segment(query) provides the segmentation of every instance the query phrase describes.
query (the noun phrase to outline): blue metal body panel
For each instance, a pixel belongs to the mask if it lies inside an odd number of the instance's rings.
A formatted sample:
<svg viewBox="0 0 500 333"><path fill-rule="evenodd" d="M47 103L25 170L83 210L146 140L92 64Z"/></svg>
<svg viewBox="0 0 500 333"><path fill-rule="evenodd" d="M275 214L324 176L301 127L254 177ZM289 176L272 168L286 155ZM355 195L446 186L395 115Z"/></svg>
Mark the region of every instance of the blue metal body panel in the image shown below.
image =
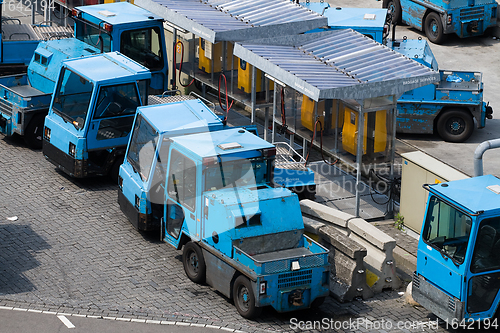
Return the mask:
<svg viewBox="0 0 500 333"><path fill-rule="evenodd" d="M78 10L82 12L82 18L97 25L101 24L104 22L111 24L114 26L119 25L127 28L127 30L133 27L141 28L145 26L145 22L151 21L151 25L156 25L163 22L163 19L151 12L127 2L119 2L115 3L111 3L87 6L74 7ZM116 31L116 37L120 37L118 31Z"/></svg>
<svg viewBox="0 0 500 333"><path fill-rule="evenodd" d="M484 311L469 313L468 308L468 303L471 293L471 279L487 274L500 274L500 269L496 269L477 273L471 272L471 264L474 250L475 250L480 223L485 219L498 218L500 214L500 207L497 194L486 187L491 186L500 186L500 179L490 175L438 184L428 185L429 193L428 204L433 196L435 196L447 202L469 216L472 222L470 229L470 235L466 253L462 264L455 263L437 249L428 244L420 237L418 248L416 275L420 276L420 280L424 279L426 285L430 286L431 292L416 294L428 307L433 309L441 318L451 320L448 316L453 316L457 319L476 320L492 318L500 301L500 292L495 296L490 308ZM454 307L447 311L453 299L457 300L452 302L465 304L462 313L453 313ZM423 231L429 212L428 210L424 218Z"/></svg>
<svg viewBox="0 0 500 333"><path fill-rule="evenodd" d="M155 27L159 28L161 45L157 46L161 48L161 53L165 56L162 70L152 70L152 77L150 85L154 89L158 89L162 91L168 90L168 62L166 56L166 51L164 31L162 18L144 9L127 2L115 2L111 3L97 5L76 7L80 14L80 18L102 28L105 22L113 26L111 33L111 50L124 52L121 47L121 36L124 31L128 31ZM75 32L77 26L75 23Z"/></svg>
<svg viewBox="0 0 500 333"><path fill-rule="evenodd" d="M207 133L201 133L172 137L169 149L170 153L174 150L193 161L196 166L196 201L194 209L179 205L183 211L184 218L180 232L230 266L250 278L255 297L255 302L258 307L270 305L280 312L309 308L315 299L329 295L329 281L328 250L303 235L303 222L297 196L285 188L272 188L268 185L256 186L252 184L209 191L204 190L203 158L228 155L235 159L261 156L261 150L274 147L272 145L249 132L237 128L233 128ZM167 225L163 225L165 237L164 241L178 248L183 237L169 234ZM214 277L207 277L207 281L212 281L211 285L227 295L227 289L222 285L230 285L232 278L224 274L226 280L213 283ZM260 217L257 223L237 226L236 221L244 216L249 220L256 215ZM290 292L300 291L302 304L292 305L289 299ZM174 202L170 192L165 188L165 197L168 202ZM228 149L221 149L220 144L239 143ZM265 293L259 293L259 285L266 282ZM164 221L168 219L169 209L166 203L164 214ZM212 275L213 269L206 269ZM205 264L213 264L212 260Z"/></svg>
<svg viewBox="0 0 500 333"><path fill-rule="evenodd" d="M2 35L0 32L0 47L2 54L2 64L23 64L28 65L33 55L34 50L38 47L39 40L24 40L16 41L2 40Z"/></svg>
<svg viewBox="0 0 500 333"><path fill-rule="evenodd" d="M98 55L79 58L75 58L65 61L66 67L72 71L86 78L96 84L106 85L111 83L114 84L118 84L122 82L129 82L131 76L136 76L136 80L141 80L151 78L150 71L145 67L117 52L110 52L102 55Z"/></svg>
<svg viewBox="0 0 500 333"><path fill-rule="evenodd" d="M93 89L84 124L78 127L64 119L52 109L53 99L47 116L45 120L45 127L49 128L51 132L50 140L48 140L55 150L59 151L64 157L76 161L85 162L89 156L89 151L107 149L112 150L120 147L125 148L130 136L130 129L128 134L120 137L97 141L95 135L91 137L90 133L94 133L99 126L100 121L120 118L124 116L109 117L101 119L93 119L96 103L97 95L101 87L136 82L150 79L151 75L149 70L117 52L111 52L80 58L75 58L67 60L62 63L60 73L64 67L93 83ZM68 154L70 142L75 145L76 154L72 157ZM59 162L51 156L51 160L55 165ZM84 177L88 174L83 174L79 177Z"/></svg>
<svg viewBox="0 0 500 333"><path fill-rule="evenodd" d="M271 143L261 140L251 133L247 131L240 133L238 128L233 128L222 131L200 133L181 137L177 137L173 140L177 143L186 147L196 156L201 158L206 157L238 153L247 153L252 152L258 149L270 148L274 147ZM235 141L239 143L242 139L246 140L241 148L236 148L228 150L224 150L217 146L220 143L230 143ZM255 138L260 140L254 140L248 138ZM213 144L217 141L217 145Z"/></svg>
<svg viewBox="0 0 500 333"><path fill-rule="evenodd" d="M280 188L268 188L257 190L241 187L205 192L205 199L210 201L208 216L204 221L202 228L201 238L208 244L230 258L233 258L233 241L268 234L273 234L290 230L303 230L303 223L297 196L286 189ZM260 213L262 225L239 228L235 228L235 217L242 216L253 216ZM258 275L265 274L255 266L252 259L252 264L244 264ZM217 244L212 237L214 231L220 236Z"/></svg>
<svg viewBox="0 0 500 333"><path fill-rule="evenodd" d="M448 186L444 186L440 184L431 185L428 190L434 194L447 198L470 214L475 214L482 211L483 214L499 216L500 214L500 207L497 194L487 188L487 186L494 185L500 185L500 180L496 177L492 175L486 175L484 176L455 181L447 183Z"/></svg>
<svg viewBox="0 0 500 333"><path fill-rule="evenodd" d="M24 135L24 132L34 114L45 114L49 107L51 98L59 72L61 68L61 63L65 60L77 57L90 55L100 52L95 48L91 47L87 44L75 39L62 39L58 40L44 41L39 43L31 59L27 74L0 77L0 95L5 108L0 109L0 118L8 119L9 126L0 127L0 132L8 136L15 134Z"/></svg>
<svg viewBox="0 0 500 333"><path fill-rule="evenodd" d="M314 178L314 172L309 168L306 170L296 170L276 167L274 171L274 182L284 187L289 188L312 185L316 185Z"/></svg>
<svg viewBox="0 0 500 333"><path fill-rule="evenodd" d="M432 1L412 0L400 0L402 12L402 21L409 25L423 31L425 21L425 17L431 12L437 12L441 17L445 34L455 33L462 38L480 35L489 27L495 26L497 19L496 15L497 7L496 1L492 0L478 0L474 1L466 0L436 0ZM468 27L471 22L477 23L476 31L473 31ZM447 18L451 16L451 22L447 24Z"/></svg>
<svg viewBox="0 0 500 333"><path fill-rule="evenodd" d="M144 106L138 108L137 115L141 115L147 122L153 126L155 130L161 138L156 150L156 154L158 157L161 147L161 142L175 136L191 134L204 131L215 131L223 129L223 124L219 117L215 114L200 100L190 100L186 101L165 104ZM153 176L148 177L148 181L143 181L140 175L135 172L131 164L125 159L123 164L120 166L119 175L123 182L120 189L128 202L135 205L135 197L140 198L140 203L136 208L139 214L147 215L151 213L150 190L153 185ZM151 169L152 174L156 167L157 159L154 159Z"/></svg>
<svg viewBox="0 0 500 333"><path fill-rule="evenodd" d="M405 40L389 41L387 42L388 46L394 50L424 65L437 71L438 69L438 64L429 45L427 41L420 39L413 40L409 39L403 39Z"/></svg>
<svg viewBox="0 0 500 333"><path fill-rule="evenodd" d="M363 34L381 43L383 42L384 26L386 22L387 9L373 8L352 8L330 7L323 11L326 3L301 3L301 5L314 11L321 13L328 18L328 29L316 29L309 32L315 32L329 30L334 30L350 28Z"/></svg>
<svg viewBox="0 0 500 333"><path fill-rule="evenodd" d="M76 146L75 151L75 157L71 156L72 159L79 160L87 160L88 155L86 139L83 135L82 130L77 131L81 133L75 133L75 127L69 122L60 121L60 117L49 114L45 119L44 126L51 130L51 138L50 142L63 153L69 157L69 148L70 142Z"/></svg>
<svg viewBox="0 0 500 333"><path fill-rule="evenodd" d="M301 2L300 5L310 10L318 13L328 18L328 28L320 28L309 31L307 33L331 30L346 29L352 29L370 37L379 43L383 43L383 38L384 26L386 22L387 9L371 8L353 8L331 7L327 2Z"/></svg>
<svg viewBox="0 0 500 333"><path fill-rule="evenodd" d="M200 131L200 126L204 130L217 130L222 129L223 125L219 117L215 114L200 100L190 100L165 104L143 106L138 109L138 114L142 114L145 119L161 134L166 134L168 133L173 135L190 134Z"/></svg>
<svg viewBox="0 0 500 333"><path fill-rule="evenodd" d="M433 133L435 119L447 108L453 109L460 108L469 110L472 116L476 119L478 128L484 128L486 120L486 103L483 102L483 91L482 74L477 72L448 71L440 70L441 81L437 84L433 84L409 91L402 95L398 102L397 131L403 133ZM447 78L452 75L461 78L463 82L448 82Z"/></svg>
<svg viewBox="0 0 500 333"><path fill-rule="evenodd" d="M45 115L49 107L50 100L60 68L61 61L68 59L82 57L101 52L98 48L74 38L58 40L52 40L40 42L35 52L31 52L29 56L31 60L28 70L27 77L14 81L2 78L0 84L0 95L9 109L0 111L0 131L7 135L17 134L24 135L25 129L36 114ZM164 42L163 20L148 11L131 4L120 2L100 5L77 7L80 12L80 17L94 25L103 28L105 23L111 24L111 51L120 51L121 35L125 31L157 27L160 34L161 54L167 55ZM79 72L91 75L103 84L110 82L115 82L120 75L129 75L121 69L114 67L117 72L112 74L105 68L100 68L95 64L84 63L78 68ZM151 73L150 83L151 87L163 91L167 89L167 60L165 55L165 61L162 69ZM14 50L17 58L20 54L24 55L28 49L20 46L19 50ZM143 71L144 67L139 70L136 64L130 61L126 64L133 70ZM75 24L75 35L79 35L77 23ZM4 47L4 56L10 56L6 48Z"/></svg>
<svg viewBox="0 0 500 333"><path fill-rule="evenodd" d="M70 38L69 39L53 40L41 42L35 52L47 58L48 58L48 63L44 65L36 61L34 56L28 68L28 79L31 86L47 94L52 94L54 90L56 80L60 71L62 62L68 59L83 57L99 53L98 49L76 39Z"/></svg>

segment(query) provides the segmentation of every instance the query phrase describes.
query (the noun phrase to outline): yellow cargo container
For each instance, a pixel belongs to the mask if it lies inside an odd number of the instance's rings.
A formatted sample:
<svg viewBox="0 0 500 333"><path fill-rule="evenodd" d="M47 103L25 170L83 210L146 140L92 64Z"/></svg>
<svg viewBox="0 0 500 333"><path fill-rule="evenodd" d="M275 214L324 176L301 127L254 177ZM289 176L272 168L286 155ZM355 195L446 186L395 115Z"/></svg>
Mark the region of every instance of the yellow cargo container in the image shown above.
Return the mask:
<svg viewBox="0 0 500 333"><path fill-rule="evenodd" d="M222 58L223 44L224 43L220 42L213 44L199 37L199 69L207 73L212 73L212 59L213 57L214 70L213 68L214 73L221 72L222 70ZM231 68L230 64L231 58L233 54L233 43L229 42L226 42L227 47L226 55L226 66L225 71ZM237 58L233 56L233 68L236 69L237 63Z"/></svg>
<svg viewBox="0 0 500 333"><path fill-rule="evenodd" d="M238 58L238 88L244 92L249 93L251 92L252 74L252 70L253 66L246 63L247 62ZM265 90L263 75L261 70L257 69L256 74L256 92L261 92ZM274 89L274 82L270 80L269 85L269 89L272 90Z"/></svg>
<svg viewBox="0 0 500 333"><path fill-rule="evenodd" d="M379 111L369 112L364 115L364 131L363 154L367 154L367 144L368 139L373 141L373 151L368 152L370 154L384 152L387 144L387 130L386 117L387 113L385 109ZM346 106L344 106L344 123L342 133L342 145L344 150L354 155L357 154L358 130L358 121L359 115L357 111L353 110ZM369 117L375 117L375 125L372 132L368 134L368 123Z"/></svg>
<svg viewBox="0 0 500 333"><path fill-rule="evenodd" d="M303 95L301 109L301 122L304 127L312 131L316 120L314 116L314 110L316 102L312 99L305 95ZM321 99L318 103L317 113L324 129L325 127L324 116L326 109L326 101ZM330 111L332 115L331 128L334 128L337 116L337 109L336 111L337 100L333 100L332 105L328 111ZM337 128L341 128L343 124L344 114L343 112L340 112L339 117L339 123L337 124Z"/></svg>

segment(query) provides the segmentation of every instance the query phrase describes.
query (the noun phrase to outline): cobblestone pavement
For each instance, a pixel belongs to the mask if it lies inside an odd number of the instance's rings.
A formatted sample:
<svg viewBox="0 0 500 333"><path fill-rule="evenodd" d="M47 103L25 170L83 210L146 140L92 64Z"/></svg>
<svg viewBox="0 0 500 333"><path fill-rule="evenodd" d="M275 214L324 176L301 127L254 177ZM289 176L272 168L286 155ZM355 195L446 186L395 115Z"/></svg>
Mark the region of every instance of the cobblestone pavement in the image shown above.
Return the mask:
<svg viewBox="0 0 500 333"><path fill-rule="evenodd" d="M427 323L428 311L405 304L399 291L386 291L372 299L341 304L330 298L318 309L287 314L280 314L268 308L258 320L252 321L241 318L231 302L208 286L196 285L186 278L181 261L181 253L160 242L158 234L138 233L121 212L117 203L117 187L106 178L74 180L57 171L43 156L41 152L27 149L20 138L0 138L0 306L15 307L93 316L142 319L152 321L171 320L219 326L249 332L272 331L288 331L301 328L311 329L312 321L323 321L317 330L365 331L402 331L395 326L400 321ZM352 322L372 320L372 327L356 327ZM408 331L423 331L421 326ZM426 331L436 331L427 326ZM437 331L445 331L441 325Z"/></svg>

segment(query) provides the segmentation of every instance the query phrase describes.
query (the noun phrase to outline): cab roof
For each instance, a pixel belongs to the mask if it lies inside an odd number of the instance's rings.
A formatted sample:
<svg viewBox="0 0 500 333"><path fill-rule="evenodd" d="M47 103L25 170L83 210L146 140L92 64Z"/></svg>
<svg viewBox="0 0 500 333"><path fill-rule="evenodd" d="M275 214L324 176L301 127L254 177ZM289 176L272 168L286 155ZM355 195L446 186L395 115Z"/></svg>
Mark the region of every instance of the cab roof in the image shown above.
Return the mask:
<svg viewBox="0 0 500 333"><path fill-rule="evenodd" d="M189 134L192 129L203 127L209 128L211 130L218 130L224 127L219 117L215 114L199 99L187 100L165 104L161 104L138 107L138 113L142 115L159 133L172 132L185 132L182 134Z"/></svg>
<svg viewBox="0 0 500 333"><path fill-rule="evenodd" d="M242 153L274 147L273 145L257 136L241 128L232 128L213 132L207 132L189 135L173 138L173 141L177 144L189 150L201 158L219 155L224 155L238 153Z"/></svg>
<svg viewBox="0 0 500 333"><path fill-rule="evenodd" d="M383 29L386 21L387 9L379 8L346 8L331 6L325 2L302 2L301 5L328 18L328 26L334 28L352 28L356 27L363 28L378 28Z"/></svg>
<svg viewBox="0 0 500 333"><path fill-rule="evenodd" d="M500 179L491 175L483 176L430 185L429 187L429 191L458 205L475 214L481 211L487 213L491 211L500 211ZM499 194L494 192L498 190Z"/></svg>
<svg viewBox="0 0 500 333"><path fill-rule="evenodd" d="M75 8L82 12L82 18L97 24L102 21L114 25L137 23L147 21L159 20L164 21L161 17L155 15L149 11L127 2L114 2L116 3L99 4L101 5L81 6Z"/></svg>
<svg viewBox="0 0 500 333"><path fill-rule="evenodd" d="M383 29L384 25L386 21L387 9L375 8L343 8L339 9L331 7L326 10L324 16L328 17L328 25L331 27L344 27L349 28L353 27L366 28L376 28Z"/></svg>
<svg viewBox="0 0 500 333"><path fill-rule="evenodd" d="M118 52L108 52L110 53L99 54L80 58L76 58L64 61L65 66L69 69L93 82L104 83L110 82L119 83L121 78L129 78L133 76L135 80L151 79L150 71L145 67Z"/></svg>

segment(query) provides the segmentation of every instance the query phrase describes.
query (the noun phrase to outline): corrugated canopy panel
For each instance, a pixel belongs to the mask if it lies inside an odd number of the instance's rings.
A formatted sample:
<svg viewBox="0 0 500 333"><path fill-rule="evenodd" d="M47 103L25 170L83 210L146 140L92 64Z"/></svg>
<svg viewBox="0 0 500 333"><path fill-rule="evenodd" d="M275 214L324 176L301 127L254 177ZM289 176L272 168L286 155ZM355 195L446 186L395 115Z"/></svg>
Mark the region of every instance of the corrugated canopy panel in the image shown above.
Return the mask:
<svg viewBox="0 0 500 333"><path fill-rule="evenodd" d="M240 41L259 38L264 38L301 33L327 25L327 18L320 15L288 0L134 0L135 4L163 18L168 22L178 27L195 34L213 43L220 41Z"/></svg>
<svg viewBox="0 0 500 333"><path fill-rule="evenodd" d="M420 64L361 34L350 29L250 41L237 44L234 49L234 55L255 66L280 81L315 100L324 99L363 99L391 95L399 95L407 91L439 81L439 73L432 70Z"/></svg>

